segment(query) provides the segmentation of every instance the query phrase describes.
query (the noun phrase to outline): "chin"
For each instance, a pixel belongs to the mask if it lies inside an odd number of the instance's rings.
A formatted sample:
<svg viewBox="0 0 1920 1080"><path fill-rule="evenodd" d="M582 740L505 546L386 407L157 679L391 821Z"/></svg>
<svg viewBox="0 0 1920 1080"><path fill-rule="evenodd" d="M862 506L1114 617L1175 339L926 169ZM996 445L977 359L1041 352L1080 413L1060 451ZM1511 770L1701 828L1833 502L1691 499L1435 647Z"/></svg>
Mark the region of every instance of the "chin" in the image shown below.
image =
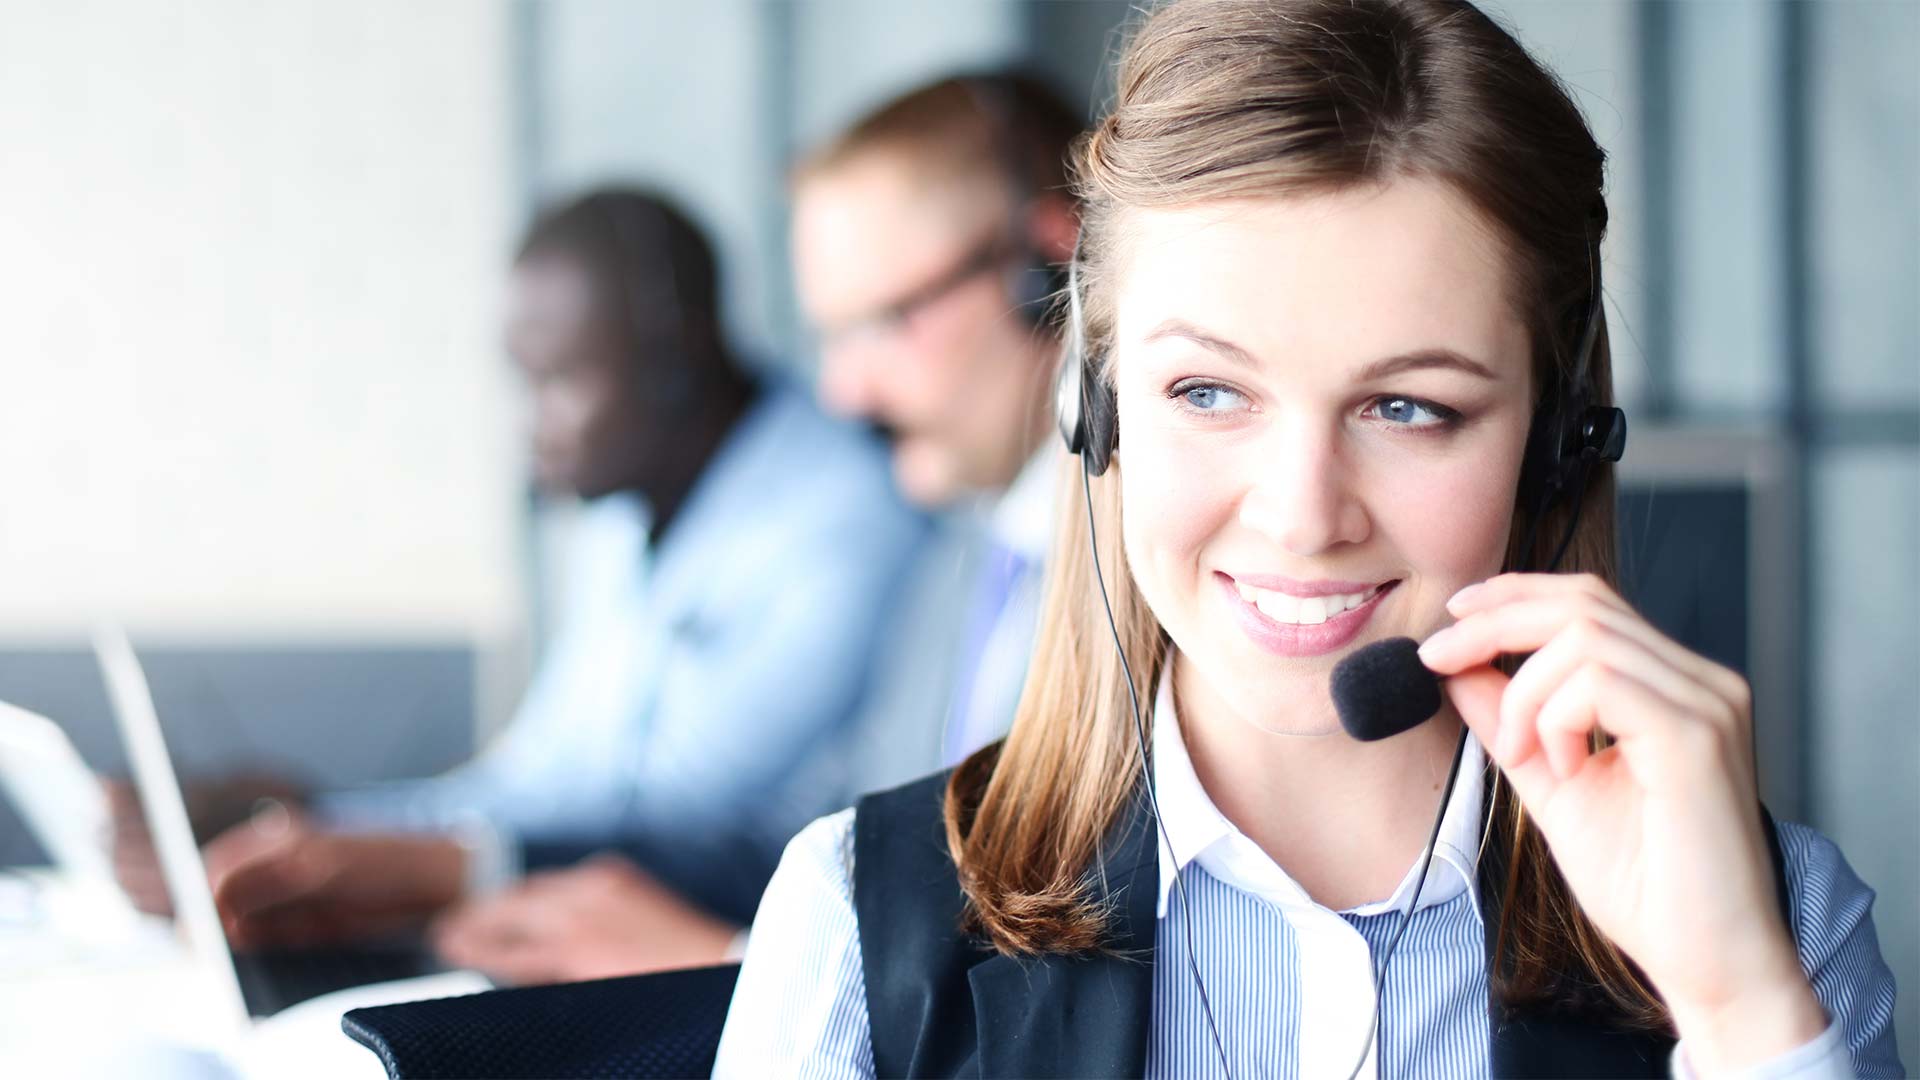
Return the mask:
<svg viewBox="0 0 1920 1080"><path fill-rule="evenodd" d="M920 507L938 509L955 501L965 492L957 480L957 471L947 455L923 441L902 441L896 445L893 460L893 474L896 486L904 498Z"/></svg>
<svg viewBox="0 0 1920 1080"><path fill-rule="evenodd" d="M549 471L536 471L532 479L533 486L542 497L551 498L585 497L581 493L578 485L572 482L571 478Z"/></svg>
<svg viewBox="0 0 1920 1080"><path fill-rule="evenodd" d="M923 479L917 472L897 466L894 470L895 485L902 497L908 502L923 509L939 509L954 501L955 494L948 486Z"/></svg>
<svg viewBox="0 0 1920 1080"><path fill-rule="evenodd" d="M1271 734L1309 737L1329 736L1344 733L1331 699L1328 674L1323 671L1296 670L1275 672L1258 684L1249 686L1237 711L1254 727Z"/></svg>

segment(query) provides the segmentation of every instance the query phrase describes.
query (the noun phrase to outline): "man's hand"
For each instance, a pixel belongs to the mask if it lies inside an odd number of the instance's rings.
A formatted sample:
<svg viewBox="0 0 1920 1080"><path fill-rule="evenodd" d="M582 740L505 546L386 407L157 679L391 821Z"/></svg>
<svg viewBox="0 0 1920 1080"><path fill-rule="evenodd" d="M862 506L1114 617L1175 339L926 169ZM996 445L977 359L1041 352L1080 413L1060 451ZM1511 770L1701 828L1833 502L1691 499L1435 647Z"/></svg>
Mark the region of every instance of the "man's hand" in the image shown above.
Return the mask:
<svg viewBox="0 0 1920 1080"><path fill-rule="evenodd" d="M206 847L205 858L214 897L229 938L236 948L314 946L373 936L422 922L458 899L464 888L467 855L457 842L441 836L332 833L316 829L298 812L277 804L227 831Z"/></svg>
<svg viewBox="0 0 1920 1080"><path fill-rule="evenodd" d="M739 929L692 906L623 858L603 854L572 868L535 875L509 891L459 907L437 921L432 932L436 947L447 963L479 970L505 983L528 984L584 980L720 963Z"/></svg>
<svg viewBox="0 0 1920 1080"><path fill-rule="evenodd" d="M129 780L101 779L109 810L110 842L114 871L120 884L137 908L151 914L171 916L171 903L137 791ZM201 843L248 818L261 799L273 799L289 805L296 804L302 792L292 782L270 774L242 773L216 780L187 783L183 793L195 839Z"/></svg>

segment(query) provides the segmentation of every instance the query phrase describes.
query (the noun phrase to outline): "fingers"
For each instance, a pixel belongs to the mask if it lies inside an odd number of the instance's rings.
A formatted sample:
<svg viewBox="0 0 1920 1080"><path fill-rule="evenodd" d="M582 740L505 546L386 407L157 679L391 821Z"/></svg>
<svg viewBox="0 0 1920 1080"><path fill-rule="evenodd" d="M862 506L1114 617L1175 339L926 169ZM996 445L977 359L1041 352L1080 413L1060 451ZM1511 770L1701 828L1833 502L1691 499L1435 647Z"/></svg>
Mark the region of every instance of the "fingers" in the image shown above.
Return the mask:
<svg viewBox="0 0 1920 1080"><path fill-rule="evenodd" d="M1556 780L1542 755L1524 761L1504 760L1492 749L1501 739L1500 702L1510 683L1506 675L1491 667L1479 667L1446 679L1443 684L1446 693L1465 723L1514 786L1523 803L1530 807L1543 806L1556 785Z"/></svg>
<svg viewBox="0 0 1920 1080"><path fill-rule="evenodd" d="M1596 665L1629 675L1676 705L1703 716L1727 711L1723 701L1698 682L1691 679L1640 642L1607 627L1582 619L1560 630L1519 667L1500 703L1502 743L1491 749L1499 760L1522 760L1536 748L1534 719L1544 704L1584 667Z"/></svg>
<svg viewBox="0 0 1920 1080"><path fill-rule="evenodd" d="M290 817L274 817L258 822L250 821L237 825L218 836L205 849L204 856L216 905L230 922L257 917L270 908L294 902L319 889L331 873L327 864L327 838Z"/></svg>
<svg viewBox="0 0 1920 1080"><path fill-rule="evenodd" d="M1510 679L1503 673L1489 667L1480 667L1443 680L1442 686L1466 725L1489 752L1498 739L1501 722L1499 704Z"/></svg>
<svg viewBox="0 0 1920 1080"><path fill-rule="evenodd" d="M1687 715L1672 702L1630 676L1598 663L1581 664L1555 688L1536 712L1504 717L1503 703L1517 681L1485 666L1448 678L1443 684L1458 713L1513 785L1524 806L1543 816L1557 788L1589 765L1591 732L1598 725L1621 737L1622 743L1600 755L1613 758L1640 739L1643 752L1622 757L1643 786L1667 786L1674 778L1655 775L1667 765L1678 765L1686 755L1670 752L1663 742L1717 747L1713 725ZM1511 735L1509 725L1526 730L1525 738Z"/></svg>
<svg viewBox="0 0 1920 1080"><path fill-rule="evenodd" d="M1462 589L1449 600L1447 607L1456 618L1463 618L1469 613L1502 605L1521 598L1586 598L1631 614L1633 609L1602 579L1592 574L1506 573Z"/></svg>
<svg viewBox="0 0 1920 1080"><path fill-rule="evenodd" d="M558 958L542 942L489 942L455 962L450 955L448 961L482 972L498 983L516 986L540 985L567 980L568 976L556 962Z"/></svg>
<svg viewBox="0 0 1920 1080"><path fill-rule="evenodd" d="M1516 741L1506 747L1488 746L1497 756L1518 761L1533 750L1535 726L1514 721L1533 710L1582 663L1599 662L1638 681L1688 713L1728 727L1737 736L1750 721L1751 699L1747 682L1736 673L1695 654L1663 635L1592 575L1513 575L1504 575L1463 591L1448 604L1460 621L1430 637L1420 648L1421 660L1443 676L1490 663L1503 654L1532 654L1516 674L1515 684L1503 709L1505 737Z"/></svg>
<svg viewBox="0 0 1920 1080"><path fill-rule="evenodd" d="M100 783L112 820L117 826L121 823L138 824L144 829L144 814L135 789L130 781L118 778L100 778Z"/></svg>
<svg viewBox="0 0 1920 1080"><path fill-rule="evenodd" d="M551 920L540 918L541 899L524 887L488 900L469 904L437 920L430 933L436 950L448 964L479 970L500 981L521 984L549 981L562 976L556 963L555 930Z"/></svg>
<svg viewBox="0 0 1920 1080"><path fill-rule="evenodd" d="M287 948L306 948L340 943L365 935L369 929L365 920L348 921L326 905L297 902L227 920L226 929L229 941L237 949L246 950L266 947Z"/></svg>
<svg viewBox="0 0 1920 1080"><path fill-rule="evenodd" d="M1674 737L1706 726L1690 718L1671 701L1632 676L1598 663L1580 666L1543 704L1536 720L1542 749L1555 776L1563 780L1579 770L1589 755L1589 733L1605 719L1606 729L1621 739L1622 748L1651 733ZM1629 760L1650 760L1654 755L1629 755Z"/></svg>
<svg viewBox="0 0 1920 1080"><path fill-rule="evenodd" d="M524 901L512 892L494 898L469 903L441 917L434 922L431 933L436 945L450 954L472 955L495 942L514 942L526 936L531 932L526 925Z"/></svg>
<svg viewBox="0 0 1920 1080"><path fill-rule="evenodd" d="M1666 638L1637 614L1623 611L1608 604L1580 597L1530 597L1468 613L1453 625L1430 636L1420 649L1421 659L1437 672L1447 674L1488 663L1502 654L1530 653L1540 649L1563 631L1578 628L1580 633L1608 632L1636 641L1649 652L1660 655L1675 666L1693 668L1706 663Z"/></svg>
<svg viewBox="0 0 1920 1080"><path fill-rule="evenodd" d="M1446 604L1450 613L1463 623L1476 614L1490 612L1520 601L1559 602L1571 617L1584 616L1616 628L1646 645L1652 652L1668 657L1674 666L1744 712L1749 710L1750 688L1741 674L1696 654L1660 632L1599 577L1592 574L1511 574L1498 576L1460 591ZM1508 651L1527 651L1523 645Z"/></svg>
<svg viewBox="0 0 1920 1080"><path fill-rule="evenodd" d="M422 918L417 910L409 907L373 908L344 905L334 897L321 893L225 921L229 941L238 949L268 947L300 948L336 944L364 939L419 926Z"/></svg>
<svg viewBox="0 0 1920 1080"><path fill-rule="evenodd" d="M171 897L157 860L150 848L143 854L124 851L117 847L113 855L113 870L115 879L137 910L153 915L172 916Z"/></svg>
<svg viewBox="0 0 1920 1080"><path fill-rule="evenodd" d="M300 793L294 785L269 773L241 772L215 780L194 782L186 790L189 815L196 835L208 839L243 821L255 817L263 804L277 802L291 808L300 805Z"/></svg>
<svg viewBox="0 0 1920 1080"><path fill-rule="evenodd" d="M115 879L137 909L145 913L165 916L171 914L170 896L151 840L144 831L136 835L124 829L115 829L111 838L110 859Z"/></svg>

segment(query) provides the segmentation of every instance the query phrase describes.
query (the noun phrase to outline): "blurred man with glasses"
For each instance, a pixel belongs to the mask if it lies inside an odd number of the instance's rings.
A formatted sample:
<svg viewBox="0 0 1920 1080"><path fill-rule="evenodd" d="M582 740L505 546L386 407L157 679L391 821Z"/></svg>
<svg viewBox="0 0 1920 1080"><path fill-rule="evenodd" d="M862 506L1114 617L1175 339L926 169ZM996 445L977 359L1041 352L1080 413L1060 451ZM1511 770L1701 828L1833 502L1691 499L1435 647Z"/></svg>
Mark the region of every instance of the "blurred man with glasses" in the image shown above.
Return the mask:
<svg viewBox="0 0 1920 1080"><path fill-rule="evenodd" d="M1049 406L1060 341L1053 300L1077 233L1077 210L1066 190L1065 153L1080 130L1080 116L1037 81L1014 74L941 79L888 103L803 159L794 172L793 251L797 289L821 350L819 397L829 410L866 421L888 438L895 484L912 503L943 512L937 536L899 596L874 661L875 677L836 754L820 756L802 787L839 789L847 800L952 762L1005 733L1022 684L1033 631L1059 457ZM579 979L724 959L714 939L678 934L693 946L666 953L651 944L673 928L697 925L688 914L616 865L601 862L535 876L513 891L472 905L441 922L440 947L459 963L536 978Z"/></svg>

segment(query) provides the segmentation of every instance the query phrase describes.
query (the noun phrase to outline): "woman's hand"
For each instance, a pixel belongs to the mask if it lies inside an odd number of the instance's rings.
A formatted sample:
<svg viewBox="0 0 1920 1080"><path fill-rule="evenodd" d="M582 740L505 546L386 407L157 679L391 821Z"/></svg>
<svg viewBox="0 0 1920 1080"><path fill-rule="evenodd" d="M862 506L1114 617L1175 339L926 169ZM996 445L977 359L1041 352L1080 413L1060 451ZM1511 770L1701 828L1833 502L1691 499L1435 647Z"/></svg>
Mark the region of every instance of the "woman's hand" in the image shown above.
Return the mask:
<svg viewBox="0 0 1920 1080"><path fill-rule="evenodd" d="M1565 877L1588 916L1644 970L1671 1010L1692 1065L1703 1073L1761 1061L1818 1037L1828 1023L1803 972L1777 907L1757 803L1749 687L1739 675L1690 652L1658 632L1602 581L1591 575L1507 574L1458 593L1447 605L1459 622L1431 637L1419 650L1426 666L1447 678L1448 695L1537 823ZM1510 680L1488 664L1507 653L1532 653ZM1591 754L1588 737L1596 726L1613 737L1614 745Z"/></svg>

